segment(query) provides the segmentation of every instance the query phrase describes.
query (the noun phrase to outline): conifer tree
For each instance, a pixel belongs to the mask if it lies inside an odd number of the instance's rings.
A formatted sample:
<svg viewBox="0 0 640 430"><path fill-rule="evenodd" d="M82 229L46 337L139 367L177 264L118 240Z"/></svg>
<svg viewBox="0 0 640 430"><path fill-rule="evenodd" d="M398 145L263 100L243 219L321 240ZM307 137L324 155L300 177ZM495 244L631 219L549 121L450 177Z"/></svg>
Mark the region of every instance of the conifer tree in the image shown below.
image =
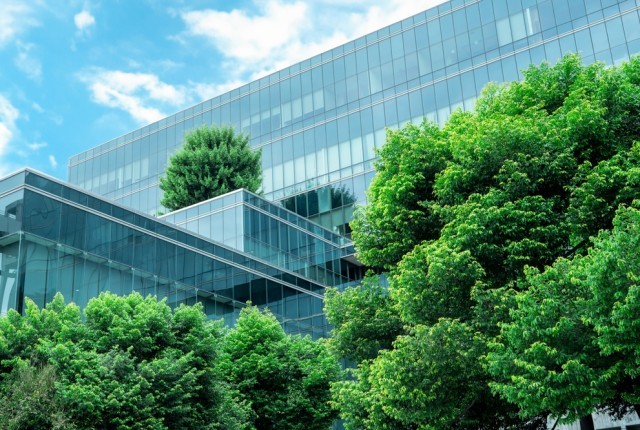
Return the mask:
<svg viewBox="0 0 640 430"><path fill-rule="evenodd" d="M240 188L255 192L261 187L261 153L250 148L248 136L235 133L232 127L210 127L205 125L186 135L183 147L170 158L165 177L160 179L160 188L165 192L161 204L172 211L180 209Z"/></svg>

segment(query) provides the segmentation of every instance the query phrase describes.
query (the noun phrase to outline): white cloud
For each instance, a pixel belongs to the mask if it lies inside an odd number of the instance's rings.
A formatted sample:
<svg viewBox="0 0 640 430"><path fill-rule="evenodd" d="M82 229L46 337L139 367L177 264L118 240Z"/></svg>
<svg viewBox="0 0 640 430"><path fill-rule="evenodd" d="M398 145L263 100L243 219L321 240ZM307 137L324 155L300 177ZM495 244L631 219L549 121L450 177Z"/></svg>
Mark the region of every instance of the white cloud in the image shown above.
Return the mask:
<svg viewBox="0 0 640 430"><path fill-rule="evenodd" d="M49 118L55 125L60 126L64 123L64 118L62 115L55 113L51 112L48 116Z"/></svg>
<svg viewBox="0 0 640 430"><path fill-rule="evenodd" d="M39 153L41 149L48 147L48 143L39 141L36 141L28 143L24 143L21 138L21 144L11 148L11 154L23 158L28 159L34 155Z"/></svg>
<svg viewBox="0 0 640 430"><path fill-rule="evenodd" d="M350 1L342 0L295 1L281 0L254 0L253 5L257 13L236 9L226 12L211 9L183 11L180 15L185 25L185 32L174 38L186 44L185 37L204 38L227 59L225 66L231 81L245 81L254 79L315 55L341 44L441 3L446 0L354 0Z"/></svg>
<svg viewBox="0 0 640 430"><path fill-rule="evenodd" d="M27 147L34 152L39 150L48 146L48 144L43 142L36 142L28 144L27 143Z"/></svg>
<svg viewBox="0 0 640 430"><path fill-rule="evenodd" d="M353 38L358 37L399 21L432 7L445 2L447 0L417 0L409 2L402 0L381 1L377 0L370 2L352 2L355 7L353 12L349 13L349 20L346 28L352 28L349 38ZM331 4L332 0L322 0L323 3Z"/></svg>
<svg viewBox="0 0 640 430"><path fill-rule="evenodd" d="M0 47L4 46L11 41L18 35L31 27L39 24L32 16L32 11L29 3L19 0L3 0L0 10Z"/></svg>
<svg viewBox="0 0 640 430"><path fill-rule="evenodd" d="M166 111L174 111L238 87L247 82L331 48L361 35L419 12L445 0L386 0L355 1L319 0L314 2L299 0L252 0L256 14L237 9L227 12L210 9L177 12L173 10L169 11L182 19L185 25L185 31L170 38L175 41L186 44L195 38L206 41L223 54L226 79L222 82L189 82L185 85L173 85L163 82L157 74L93 68L86 70L77 76L87 85L94 103L128 112L139 124L153 122L166 116ZM143 65L133 60L128 67L138 70ZM176 63L168 63L171 69Z"/></svg>
<svg viewBox="0 0 640 430"><path fill-rule="evenodd" d="M93 122L93 126L97 130L101 132L108 132L109 135L115 136L123 134L127 132L131 131L131 125L129 121L123 119L123 116L111 111L108 111L100 116Z"/></svg>
<svg viewBox="0 0 640 430"><path fill-rule="evenodd" d="M156 121L166 116L162 108L168 108L175 110L183 107L193 102L197 95L195 89L197 85L190 89L184 86L175 86L162 82L157 75L148 73L135 73L116 70L107 70L99 68L93 68L78 75L80 80L88 86L93 101L98 104L122 110L128 113L139 123L143 124Z"/></svg>
<svg viewBox="0 0 640 430"><path fill-rule="evenodd" d="M18 42L17 45L18 53L14 60L16 67L20 70L25 73L28 78L40 83L42 76L42 66L39 60L33 57L30 53L35 47L35 45L30 43L24 43Z"/></svg>
<svg viewBox="0 0 640 430"><path fill-rule="evenodd" d="M16 132L16 121L20 115L18 109L14 107L6 97L0 95L0 155L4 154L9 144L13 138Z"/></svg>
<svg viewBox="0 0 640 430"><path fill-rule="evenodd" d="M45 110L40 104L34 101L35 102L31 102L31 106L34 112L41 114L45 114L45 117L54 124L58 126L62 125L64 122L64 117L54 111L49 110Z"/></svg>
<svg viewBox="0 0 640 430"><path fill-rule="evenodd" d="M88 33L91 27L95 25L95 18L87 9L86 4L82 11L74 15L74 22L77 29L80 34L84 34Z"/></svg>
<svg viewBox="0 0 640 430"><path fill-rule="evenodd" d="M269 0L265 3L257 5L263 14L255 16L250 16L246 13L237 9L230 12L223 12L212 10L192 11L183 13L182 18L187 26L191 35L198 36L203 36L211 41L217 49L224 52L227 56L248 62L267 57L273 55L278 48L291 43L298 38L307 15L307 6L300 1L290 4L276 0Z"/></svg>
<svg viewBox="0 0 640 430"><path fill-rule="evenodd" d="M245 83L239 80L237 81L230 81L220 84L211 84L189 81L188 86L193 102L198 102L207 100L241 86Z"/></svg>
<svg viewBox="0 0 640 430"><path fill-rule="evenodd" d="M49 162L51 166L51 167L55 169L58 165L58 163L54 155L49 155L48 158Z"/></svg>

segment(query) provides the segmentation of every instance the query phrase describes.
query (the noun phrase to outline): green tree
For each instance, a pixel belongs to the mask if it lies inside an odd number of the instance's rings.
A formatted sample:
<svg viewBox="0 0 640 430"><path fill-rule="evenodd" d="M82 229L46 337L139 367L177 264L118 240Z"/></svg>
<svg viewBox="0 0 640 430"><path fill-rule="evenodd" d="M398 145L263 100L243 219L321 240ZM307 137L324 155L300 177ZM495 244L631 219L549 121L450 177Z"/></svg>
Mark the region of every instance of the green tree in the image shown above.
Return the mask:
<svg viewBox="0 0 640 430"><path fill-rule="evenodd" d="M441 222L437 214L428 208L432 200L435 175L445 167L450 155L446 137L438 127L432 124L423 123L421 127L407 126L395 132L387 132L387 144L382 147L375 165L377 172L367 192L369 200L374 203L358 208L354 219L351 223L353 239L357 246L358 258L372 268L383 269L390 269L408 252L417 244L423 241L438 238L441 226Z"/></svg>
<svg viewBox="0 0 640 430"><path fill-rule="evenodd" d="M327 289L325 293L325 312L334 327L329 343L337 355L357 363L375 358L381 349L390 349L397 336L403 332L403 323L399 316L392 306L392 301L388 294L387 287L382 285L380 280L376 275L368 274L364 279L361 285L350 287L341 292L334 288Z"/></svg>
<svg viewBox="0 0 640 430"><path fill-rule="evenodd" d="M60 380L57 368L48 362L48 345L55 344L64 338L76 341L82 338L82 329L81 314L79 308L73 305L65 305L61 295L57 295L42 311L30 299L25 302L24 316L12 309L5 317L0 318L0 402L4 405L0 409L0 428L13 429L72 429L76 428L68 408L59 397L56 385Z"/></svg>
<svg viewBox="0 0 640 430"><path fill-rule="evenodd" d="M223 323L208 321L199 305L191 307L181 306L172 311L166 303L151 297L144 298L136 293L123 297L104 292L97 298L90 300L85 310L87 332L85 341L74 345L59 344L52 348L51 361L60 369L62 381L60 395L67 404L72 404L77 421L87 428L193 428L240 428L244 427L242 405L235 402L228 386L224 383L217 364L220 357L223 340Z"/></svg>
<svg viewBox="0 0 640 430"><path fill-rule="evenodd" d="M582 278L583 270L577 268L583 264L582 257L577 257L572 260L559 259L554 265L543 272L531 268L524 283L528 289L516 295L516 306L511 313L511 320L502 326L501 335L492 346L487 358L489 372L495 377L490 386L500 395L519 406L521 415L529 415L547 411L566 422L571 422L590 413L616 394L595 368L602 362L597 346L592 343L594 336L593 328L584 324L583 319L587 291Z"/></svg>
<svg viewBox="0 0 640 430"><path fill-rule="evenodd" d="M2 405L0 409L0 428L11 430L52 430L75 429L75 425L69 420L68 415L56 394L55 384L57 380L55 368L50 365L35 367L26 362L21 362L4 381L0 398Z"/></svg>
<svg viewBox="0 0 640 430"><path fill-rule="evenodd" d="M164 193L161 204L170 210L177 210L240 188L255 192L261 187L261 153L251 149L247 136L238 134L230 127L203 126L187 134L183 146L170 158L165 177L160 179L160 187Z"/></svg>
<svg viewBox="0 0 640 430"><path fill-rule="evenodd" d="M511 321L502 325L500 338L492 346L487 358L489 371L495 376L494 390L520 406L523 415L551 410L562 422L570 422L590 412L596 407L615 412L625 412L632 408L640 412L640 380L638 374L640 339L637 333L638 297L638 274L640 270L640 210L621 207L613 221L613 230L603 230L595 240L587 255L568 260L562 258L542 272L531 269L523 282L528 285L516 297L517 306L511 311Z"/></svg>
<svg viewBox="0 0 640 430"><path fill-rule="evenodd" d="M527 69L524 81L486 87L472 112L455 112L441 130L432 124L410 125L389 133L375 166L378 171L368 191L370 204L359 209L351 228L359 258L369 266L388 273L388 307L395 310L405 328L399 337L375 357L360 362L351 379L341 382L334 391L336 403L353 428L364 424L366 428L545 428L547 415L586 414L598 406L619 410L635 400L620 383L578 399L576 385L599 382L598 363L586 362L564 375L565 390L552 378L538 390L557 390L557 395L535 394L548 400L544 407L528 407L524 401L534 395L503 381L518 377L517 354L498 356L495 347L506 341L508 323L522 316L509 310L518 307L527 291L539 291L540 296L559 294L566 286L545 270L561 259L578 264L592 246L590 237L612 228L615 211L640 196L638 169L640 161L634 141L640 140L640 58L618 67L605 68L602 64L583 66L577 56L565 57L554 66L545 64ZM563 346L568 361L575 359L574 352L599 355L616 361L624 346L609 342L611 357L601 344L618 322L606 308L600 317L569 318L562 336L574 336ZM375 315L374 309L346 307L338 295L327 302L327 315L343 351L355 351L363 343L375 344L367 333L354 335L347 331L365 315ZM558 316L564 302L593 303L568 289L555 311ZM630 330L625 353L639 347ZM631 315L636 308L612 305L624 315ZM607 294L611 304L623 293L617 290ZM586 284L582 290L610 291ZM634 359L627 359L623 367L630 370ZM388 346L389 341L376 334L379 343ZM384 377L385 371L397 376L396 380ZM451 369L442 366L442 359L449 360ZM430 381L442 389L435 389L422 381ZM532 311L529 318L545 319ZM428 345L439 345L439 350L430 350ZM635 373L625 372L627 382ZM621 327L631 325L629 316Z"/></svg>
<svg viewBox="0 0 640 430"><path fill-rule="evenodd" d="M317 430L329 428L335 419L337 414L330 404L330 385L339 378L339 365L324 343L311 341L308 337L291 336L287 335L280 324L269 311L262 312L255 307L247 307L241 311L236 327L230 331L226 339L223 369L228 381L239 390L245 400L251 405L255 418L253 423L256 429L298 429Z"/></svg>
<svg viewBox="0 0 640 430"><path fill-rule="evenodd" d="M60 294L41 311L32 301L27 301L24 317L13 311L0 320L0 359L5 397L8 404L25 403L24 413L17 414L8 409L8 420L20 421L21 428L42 428L63 421L66 428L91 429L242 429L249 428L250 409L224 380L219 366L225 330L220 322L209 322L199 306L190 307L182 306L172 311L166 303L151 297L144 298L136 293L123 297L104 293L88 302L83 322L77 305L65 305ZM22 393L30 387L49 399L41 410L28 407L35 398L25 401Z"/></svg>
<svg viewBox="0 0 640 430"><path fill-rule="evenodd" d="M624 401L633 406L636 412L640 417L640 339L638 315L640 315L640 211L636 209L639 205L637 200L634 208L620 209L614 219L612 232L606 231L601 233L595 242L593 252L588 255L590 264L586 277L586 283L589 290L589 301L586 308L585 323L594 328L598 346L607 366L603 376L614 384L616 394L620 395Z"/></svg>

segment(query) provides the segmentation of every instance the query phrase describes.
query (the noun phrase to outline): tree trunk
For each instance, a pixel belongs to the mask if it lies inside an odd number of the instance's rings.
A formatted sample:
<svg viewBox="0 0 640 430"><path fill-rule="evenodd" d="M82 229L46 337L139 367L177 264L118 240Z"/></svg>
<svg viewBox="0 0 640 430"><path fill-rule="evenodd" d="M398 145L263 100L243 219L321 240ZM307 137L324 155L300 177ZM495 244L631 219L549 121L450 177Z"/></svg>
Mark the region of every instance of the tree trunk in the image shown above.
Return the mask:
<svg viewBox="0 0 640 430"><path fill-rule="evenodd" d="M586 416L585 416L580 419L580 429L583 430L595 430L595 427L592 415L590 414Z"/></svg>

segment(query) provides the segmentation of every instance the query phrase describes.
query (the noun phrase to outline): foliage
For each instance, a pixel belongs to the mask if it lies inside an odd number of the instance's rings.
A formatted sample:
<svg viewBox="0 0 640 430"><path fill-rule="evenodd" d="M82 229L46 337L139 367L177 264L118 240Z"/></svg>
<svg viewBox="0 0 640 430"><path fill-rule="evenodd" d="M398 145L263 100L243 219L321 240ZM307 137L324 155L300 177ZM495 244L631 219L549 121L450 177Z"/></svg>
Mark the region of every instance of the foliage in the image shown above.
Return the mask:
<svg viewBox="0 0 640 430"><path fill-rule="evenodd" d="M179 307L173 313L164 301L159 302L154 298L133 294L123 298L110 294L103 294L88 304L85 311L88 342L91 348L65 348L59 344L50 358L59 368L70 370L63 372L63 388L59 395L73 405L79 421L88 426L103 422L104 428L221 428L221 418L229 411L236 414L215 363L220 353L223 333L220 324L209 323L199 307Z"/></svg>
<svg viewBox="0 0 640 430"><path fill-rule="evenodd" d="M582 279L576 278L576 268L582 264L582 258L578 257L572 261L561 259L542 273L536 270L529 270L526 282L529 288L516 296L517 307L511 312L512 320L502 326L502 337L492 347L492 351L488 356L488 371L497 379L491 385L494 390L510 401L519 405L521 414L527 415L548 411L561 411L563 420L570 422L587 414L614 394L593 367L601 358L596 347L590 343L594 333L582 320L583 309L587 304L585 298L585 287Z"/></svg>
<svg viewBox="0 0 640 430"><path fill-rule="evenodd" d="M74 429L75 427L68 419L60 400L55 395L56 372L54 366L46 365L42 367L35 367L25 362L21 362L8 377L3 385L2 398L2 408L0 408L0 428L11 430L25 430Z"/></svg>
<svg viewBox="0 0 640 430"><path fill-rule="evenodd" d="M11 414L10 419L21 420L22 428L36 428L46 418L52 423L64 422L65 428L92 429L162 429L172 428L225 429L245 429L249 412L245 405L235 399L235 392L223 381L217 362L220 357L224 334L221 324L208 321L199 307L179 307L173 313L166 303L151 297L145 298L136 293L123 298L106 292L88 303L84 323L76 305L65 305L60 294L42 311L28 300L24 318L14 311L0 321L0 351L5 381L5 396L9 403L22 401L20 395L30 385L35 393L46 389L47 407L38 414Z"/></svg>
<svg viewBox="0 0 640 430"><path fill-rule="evenodd" d="M424 428L437 429L456 424L467 415L462 413L473 406L479 390L483 388L477 381L481 369L477 362L478 348L482 348L482 343L476 340L473 331L462 323L454 320L442 320L432 326L419 325L415 327L410 336L400 336L396 341L392 350L384 351L371 364L368 382L373 396L385 396L384 412L396 422L401 423L401 428L409 428L415 423L430 423ZM443 391L448 393L447 397L437 394ZM409 385L412 389L407 391Z"/></svg>
<svg viewBox="0 0 640 430"><path fill-rule="evenodd" d="M587 270L586 283L589 290L589 301L586 310L585 323L593 326L597 336L597 344L609 367L607 376L625 389L617 388L617 392L621 394L624 400L634 405L640 405L640 336L638 315L640 315L640 285L638 281L640 276L640 211L634 208L619 210L613 222L615 228L610 232L602 232L594 244L594 251L588 255L590 265Z"/></svg>
<svg viewBox="0 0 640 430"><path fill-rule="evenodd" d="M458 319L464 321L471 319L473 311L468 299L472 290L484 276L483 268L474 260L469 251L460 252L454 249L449 248L445 242L425 242L417 246L402 259L392 277L393 288L391 294L396 306L396 311L404 322L412 325L423 324L435 325L441 318Z"/></svg>
<svg viewBox="0 0 640 430"><path fill-rule="evenodd" d="M379 345L382 353L363 355L351 378L334 387L334 399L351 428L545 428L547 415L575 418L598 407L620 411L637 402L638 344L634 281L637 232L628 226L612 230L616 211L639 197L640 135L640 58L618 67L605 68L602 64L583 66L577 56L564 57L555 67L547 64L527 69L524 81L485 88L473 112L455 112L442 129L427 123L390 132L376 165L378 171L368 192L370 204L358 209L352 227L358 257L367 265L388 273L389 285L384 308L394 310L404 328L393 342L380 333L354 330L377 315L364 299L356 306L346 306L354 292L332 294L326 310L340 351L356 351L364 345ZM589 238L602 232L619 238L619 251L595 252L605 239L592 243Z"/></svg>
<svg viewBox="0 0 640 430"><path fill-rule="evenodd" d="M387 430L403 428L403 424L385 412L384 399L372 393L371 359L359 362L357 368L347 369L348 379L333 384L332 389L334 404L339 408L341 417L345 420L344 425L347 430L372 429L383 429Z"/></svg>
<svg viewBox="0 0 640 430"><path fill-rule="evenodd" d="M237 386L243 398L250 404L254 414L253 426L257 429L328 429L336 416L336 412L330 405L330 385L339 377L339 365L323 343L315 342L310 339L286 335L276 318L268 311L262 312L255 307L247 307L241 311L236 327L227 335L224 362L222 366L227 379L233 386Z"/></svg>
<svg viewBox="0 0 640 430"><path fill-rule="evenodd" d="M261 186L261 151L254 151L250 148L248 137L244 135L237 135L231 127L213 127L203 126L186 135L183 147L170 158L165 177L160 179L160 188L165 192L161 204L172 211L186 207L240 188L244 188L255 193Z"/></svg>
<svg viewBox="0 0 640 430"><path fill-rule="evenodd" d="M208 321L200 305L189 307L183 305L173 310L165 302L134 293L125 297L105 293L89 301L82 320L79 308L72 304L66 305L59 294L42 310L27 299L24 317L14 311L0 319L0 399L5 406L0 410L0 427L15 429L61 428L78 429L248 429L257 428L326 429L336 419L336 412L330 404L330 384L339 378L339 364L324 343L287 335L274 316L251 307L242 311L236 329L225 329L221 322Z"/></svg>
<svg viewBox="0 0 640 430"><path fill-rule="evenodd" d="M529 287L516 296L517 306L512 312L512 320L502 326L502 338L492 346L492 351L488 356L489 369L497 380L492 385L495 390L521 406L523 414L545 410L566 411L561 420L568 422L588 413L596 406L608 408L617 411L640 403L638 373L640 339L637 334L638 296L637 276L640 271L640 211L633 208L621 208L614 219L612 231L603 230L595 240L588 255L570 260L560 259L542 273L536 270L529 271L525 281Z"/></svg>
<svg viewBox="0 0 640 430"><path fill-rule="evenodd" d="M340 293L335 289L327 289L325 293L325 311L334 328L331 339L330 344L338 356L357 362L375 358L380 349L390 349L395 338L403 332L402 320L391 306L392 302L386 291L386 287L381 285L378 276L368 274L359 286L348 288Z"/></svg>
<svg viewBox="0 0 640 430"><path fill-rule="evenodd" d="M387 132L387 144L382 147L375 165L377 172L368 191L369 200L376 203L359 208L352 223L352 237L358 248L358 257L367 265L374 268L390 269L414 246L422 241L437 238L441 225L439 217L428 209L432 192L435 175L445 167L446 161L450 156L449 148L444 141L446 137L437 126L425 123L420 127L407 126L396 132Z"/></svg>

